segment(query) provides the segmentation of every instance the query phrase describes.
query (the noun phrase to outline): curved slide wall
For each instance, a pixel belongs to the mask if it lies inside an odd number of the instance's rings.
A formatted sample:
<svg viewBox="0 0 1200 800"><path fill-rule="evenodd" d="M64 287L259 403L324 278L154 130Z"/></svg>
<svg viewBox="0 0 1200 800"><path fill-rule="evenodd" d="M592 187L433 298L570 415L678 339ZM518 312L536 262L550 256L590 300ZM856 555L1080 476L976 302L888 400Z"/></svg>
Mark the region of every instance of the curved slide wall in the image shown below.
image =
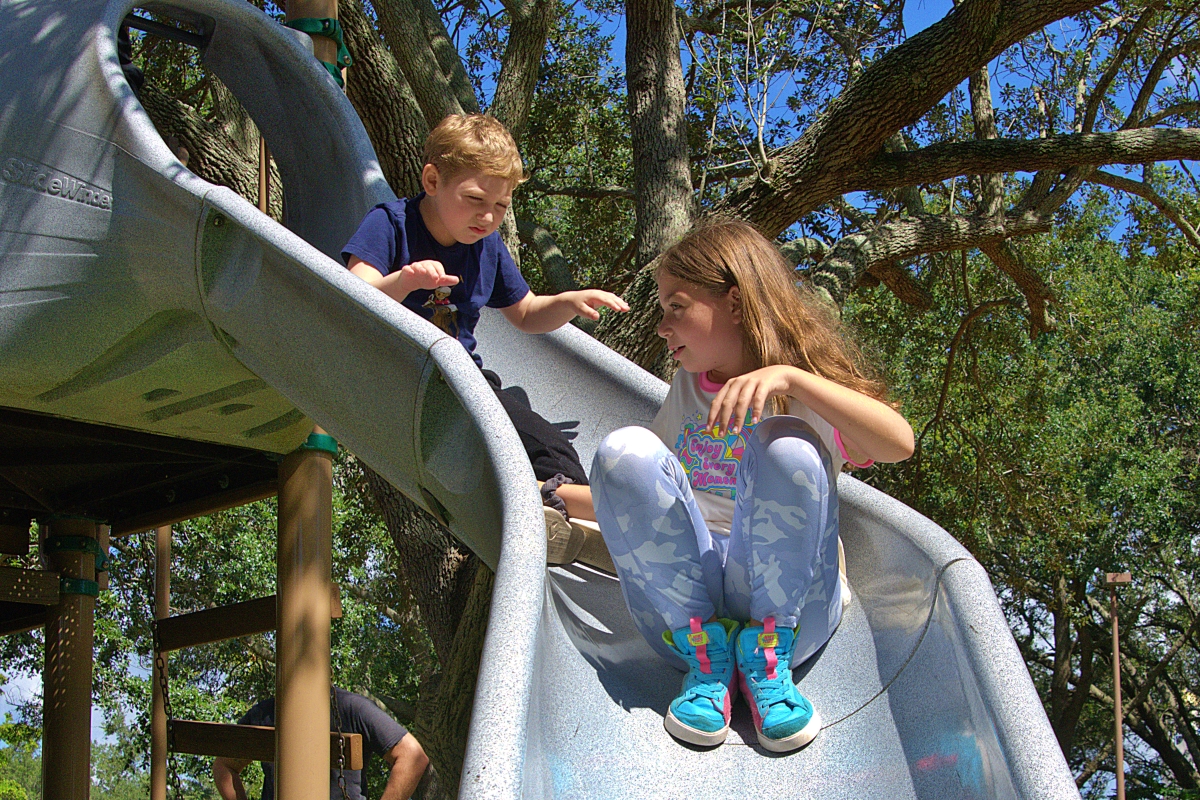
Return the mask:
<svg viewBox="0 0 1200 800"><path fill-rule="evenodd" d="M0 406L275 452L291 450L315 420L399 488L447 520L452 531L498 571L462 786L461 797L992 797L1079 797L982 569L946 533L901 505L845 476L841 481L842 517L853 603L831 644L797 673L828 721L820 738L801 753L778 759L742 743L754 737L743 706L729 744L705 754L679 746L663 732L660 718L680 679L632 631L612 577L583 566L545 569L541 515L530 469L497 401L458 344L346 273L332 258L370 205L391 198L364 132L347 101L292 35L238 0L194 0L148 7L193 23L206 40L202 56L259 122L280 165L287 192L287 228L273 223L240 198L189 173L165 147L119 71L114 31L133 3L80 0L67 12L49 0L8 1L0 9ZM586 464L604 432L651 418L666 387L571 327L542 337L522 337L493 314L479 328L484 359L551 421L570 423ZM169 380L183 395L146 407L157 386ZM252 419L212 413L234 400Z"/></svg>

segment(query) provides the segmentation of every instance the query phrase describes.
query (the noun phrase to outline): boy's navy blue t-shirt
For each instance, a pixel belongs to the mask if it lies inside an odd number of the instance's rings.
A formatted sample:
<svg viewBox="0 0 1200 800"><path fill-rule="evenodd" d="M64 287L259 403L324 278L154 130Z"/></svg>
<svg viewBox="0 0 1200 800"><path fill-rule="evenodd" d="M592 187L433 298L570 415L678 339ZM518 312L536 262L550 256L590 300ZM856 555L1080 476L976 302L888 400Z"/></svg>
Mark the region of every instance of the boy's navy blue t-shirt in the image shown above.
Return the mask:
<svg viewBox="0 0 1200 800"><path fill-rule="evenodd" d="M370 211L341 253L347 263L350 256L355 256L379 270L384 275L420 260L435 260L441 262L446 273L458 276L461 280L456 285L435 290L414 290L402 303L460 341L480 367L483 361L475 352L476 342L474 332L482 307L504 308L519 302L530 290L497 231L472 245L460 243L447 247L437 242L427 229L418 209L425 193L417 196L381 204Z"/></svg>

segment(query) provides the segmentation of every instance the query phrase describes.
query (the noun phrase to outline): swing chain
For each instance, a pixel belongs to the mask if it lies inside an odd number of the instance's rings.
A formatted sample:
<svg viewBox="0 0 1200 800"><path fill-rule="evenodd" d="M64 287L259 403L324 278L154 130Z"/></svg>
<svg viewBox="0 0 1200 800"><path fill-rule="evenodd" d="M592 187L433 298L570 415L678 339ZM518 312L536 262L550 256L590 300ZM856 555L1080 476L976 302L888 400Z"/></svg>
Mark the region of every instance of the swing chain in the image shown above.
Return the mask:
<svg viewBox="0 0 1200 800"><path fill-rule="evenodd" d="M344 773L346 761L345 746L345 740L342 728L339 706L336 695L336 689L331 682L330 689L330 694L332 714L338 736L338 751L337 768L338 776L337 780L342 800L348 800L347 787Z"/></svg>
<svg viewBox="0 0 1200 800"><path fill-rule="evenodd" d="M182 800L183 795L180 781L175 764L174 755L174 732L173 728L174 716L171 705L166 667L166 663L163 652L159 649L157 639L157 626L155 626L155 663L159 686L159 690L163 699L163 708L167 723L167 760L168 776L174 791L174 795L178 800Z"/></svg>

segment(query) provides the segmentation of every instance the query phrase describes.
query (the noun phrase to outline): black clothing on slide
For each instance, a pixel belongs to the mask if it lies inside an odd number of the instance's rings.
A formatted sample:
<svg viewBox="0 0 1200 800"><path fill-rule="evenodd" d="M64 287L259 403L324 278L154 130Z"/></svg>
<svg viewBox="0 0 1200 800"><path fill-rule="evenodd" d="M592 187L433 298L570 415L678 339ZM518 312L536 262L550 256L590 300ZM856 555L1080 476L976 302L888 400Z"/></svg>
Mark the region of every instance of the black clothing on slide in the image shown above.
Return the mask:
<svg viewBox="0 0 1200 800"><path fill-rule="evenodd" d="M561 473L579 485L588 485L587 475L576 451L562 431L532 410L522 392L517 392L512 388L502 388L501 380L495 372L483 368L483 375L494 390L497 397L513 424L526 451L538 480L546 481Z"/></svg>

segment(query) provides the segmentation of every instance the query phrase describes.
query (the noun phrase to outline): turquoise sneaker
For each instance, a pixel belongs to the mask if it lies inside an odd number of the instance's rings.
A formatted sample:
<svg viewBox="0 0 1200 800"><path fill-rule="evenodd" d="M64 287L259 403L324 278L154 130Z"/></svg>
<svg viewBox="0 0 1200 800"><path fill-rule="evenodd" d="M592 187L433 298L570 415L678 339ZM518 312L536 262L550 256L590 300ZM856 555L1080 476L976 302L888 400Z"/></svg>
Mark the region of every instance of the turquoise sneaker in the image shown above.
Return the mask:
<svg viewBox="0 0 1200 800"><path fill-rule="evenodd" d="M681 692L672 702L663 724L671 735L682 741L701 746L713 746L723 742L728 734L732 704L736 694L736 670L732 646L740 624L730 620L719 620L701 625L699 617L694 617L689 627L662 633L663 641L688 663L689 671L683 682Z"/></svg>
<svg viewBox="0 0 1200 800"><path fill-rule="evenodd" d="M791 677L790 660L795 637L793 629L776 630L774 618L767 618L762 626L747 626L736 638L736 657L741 689L751 707L759 742L767 750L781 753L795 750L811 742L821 730L821 719L809 701L799 692Z"/></svg>

